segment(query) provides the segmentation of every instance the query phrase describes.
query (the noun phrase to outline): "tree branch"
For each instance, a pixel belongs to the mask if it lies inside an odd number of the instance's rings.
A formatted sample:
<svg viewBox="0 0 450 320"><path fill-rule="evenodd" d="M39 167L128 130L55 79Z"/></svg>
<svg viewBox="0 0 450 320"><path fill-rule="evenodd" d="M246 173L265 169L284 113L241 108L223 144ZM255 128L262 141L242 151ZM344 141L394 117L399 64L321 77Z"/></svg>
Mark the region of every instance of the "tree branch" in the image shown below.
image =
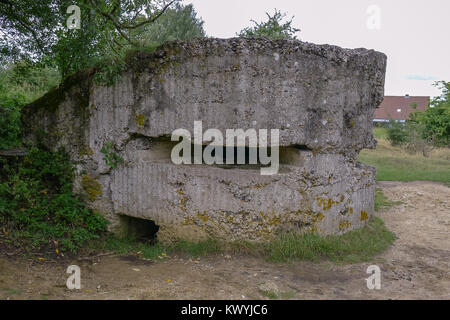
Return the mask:
<svg viewBox="0 0 450 320"><path fill-rule="evenodd" d="M154 17L144 21L132 26L130 25L123 25L122 23L121 27L125 29L135 29L140 27L146 24L151 23L157 20L172 4L179 0L173 0L170 2L162 8L160 12Z"/></svg>

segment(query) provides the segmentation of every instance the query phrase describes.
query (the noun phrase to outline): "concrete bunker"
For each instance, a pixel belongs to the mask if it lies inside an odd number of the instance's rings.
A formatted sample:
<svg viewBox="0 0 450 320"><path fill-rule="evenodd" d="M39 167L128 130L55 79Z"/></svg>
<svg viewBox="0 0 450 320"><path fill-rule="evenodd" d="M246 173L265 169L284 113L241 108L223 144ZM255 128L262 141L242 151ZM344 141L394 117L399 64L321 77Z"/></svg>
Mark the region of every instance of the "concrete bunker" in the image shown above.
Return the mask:
<svg viewBox="0 0 450 320"><path fill-rule="evenodd" d="M54 150L64 146L77 168L75 191L84 196L91 207L103 213L111 222L111 229L119 228L123 216L151 220L158 226L158 239L164 241L183 239L195 240L213 237L229 240L241 239L265 241L286 230L301 232L310 231L322 234L338 234L363 226L373 213L375 169L357 162L356 158L361 148L373 148L376 144L372 132L372 115L383 98L386 55L366 49L345 49L329 45L319 45L290 40L244 39L208 39L168 42L151 53L137 53L130 58L130 67L114 85L108 87L93 83L93 69L76 75L26 108L22 120L27 142L39 142ZM194 133L194 121L202 121L204 130L217 129L224 133L227 129L279 130L280 169L277 174L266 176L260 174L261 164L211 165L176 165L169 158L175 142L169 137L179 127ZM114 142L113 152L125 160L115 168L108 167L101 150L106 141ZM246 160L252 150L248 144L243 147ZM95 194L85 189L87 179Z"/></svg>

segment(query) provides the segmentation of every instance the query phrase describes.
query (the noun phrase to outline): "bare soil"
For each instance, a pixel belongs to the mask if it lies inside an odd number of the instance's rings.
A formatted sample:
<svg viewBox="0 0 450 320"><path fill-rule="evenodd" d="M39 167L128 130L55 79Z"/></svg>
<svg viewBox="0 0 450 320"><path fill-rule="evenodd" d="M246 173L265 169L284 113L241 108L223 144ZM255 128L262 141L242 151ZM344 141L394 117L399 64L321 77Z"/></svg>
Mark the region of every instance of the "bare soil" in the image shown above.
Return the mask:
<svg viewBox="0 0 450 320"><path fill-rule="evenodd" d="M401 201L399 205L378 213L398 238L392 247L369 263L347 264L301 262L279 265L267 262L262 259L238 256L234 257L226 256L211 257L194 260L178 257L169 257L157 262L146 261L132 256L105 256L86 261L69 261L61 262L13 257L2 254L0 258L0 299L266 299L263 290L273 291L281 299L450 299L450 188L442 184L430 182L383 182L378 184L390 200ZM70 263L81 266L81 290L70 290L66 288L66 269ZM369 290L366 285L367 267L373 264L379 265L382 273L380 290Z"/></svg>

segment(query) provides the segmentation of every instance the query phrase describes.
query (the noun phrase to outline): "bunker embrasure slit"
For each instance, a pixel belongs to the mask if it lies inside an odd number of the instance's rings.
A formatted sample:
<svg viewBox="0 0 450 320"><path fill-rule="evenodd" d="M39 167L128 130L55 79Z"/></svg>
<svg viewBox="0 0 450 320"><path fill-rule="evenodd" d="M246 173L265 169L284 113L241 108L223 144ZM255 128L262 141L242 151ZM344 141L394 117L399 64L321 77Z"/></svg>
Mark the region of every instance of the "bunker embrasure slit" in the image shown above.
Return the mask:
<svg viewBox="0 0 450 320"><path fill-rule="evenodd" d="M159 230L159 226L152 220L137 218L129 216L121 215L120 218L120 224L123 236L134 239L144 242L148 242L154 245L157 241L157 233Z"/></svg>

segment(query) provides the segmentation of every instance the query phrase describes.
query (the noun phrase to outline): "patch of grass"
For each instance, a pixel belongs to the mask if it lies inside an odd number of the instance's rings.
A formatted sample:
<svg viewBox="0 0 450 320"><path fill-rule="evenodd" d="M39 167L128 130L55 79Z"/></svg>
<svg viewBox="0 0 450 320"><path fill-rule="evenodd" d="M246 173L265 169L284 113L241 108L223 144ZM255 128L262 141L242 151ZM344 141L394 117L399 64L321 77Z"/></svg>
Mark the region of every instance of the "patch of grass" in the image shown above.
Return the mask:
<svg viewBox="0 0 450 320"><path fill-rule="evenodd" d="M387 133L387 129L382 127L374 127L373 130L374 137L377 139L382 139L387 140L388 135Z"/></svg>
<svg viewBox="0 0 450 320"><path fill-rule="evenodd" d="M112 251L118 254L138 254L145 258L154 260L164 258L167 254L167 248L166 248L159 244L152 244L138 241L132 238L124 237L117 237L113 235L108 235L108 236L98 239L89 242L85 249L92 251Z"/></svg>
<svg viewBox="0 0 450 320"><path fill-rule="evenodd" d="M437 149L432 151L430 157L426 158L421 155L412 155L408 153L400 147L393 147L385 140L379 139L376 150L362 150L359 155L358 160L363 163L374 166L377 170L377 181L433 181L442 182L448 185L450 184L450 149Z"/></svg>
<svg viewBox="0 0 450 320"><path fill-rule="evenodd" d="M263 296L273 300L278 299L278 296L274 291L270 290L264 291L266 290L260 290L260 294Z"/></svg>
<svg viewBox="0 0 450 320"><path fill-rule="evenodd" d="M281 300L288 300L294 298L296 295L297 294L293 291L289 291L287 292L280 292L279 296Z"/></svg>
<svg viewBox="0 0 450 320"><path fill-rule="evenodd" d="M179 253L186 254L192 257L200 257L210 255L215 255L219 254L223 252L223 246L220 241L213 239L209 239L193 243L195 242L182 241L175 243L169 247L169 251Z"/></svg>
<svg viewBox="0 0 450 320"><path fill-rule="evenodd" d="M86 208L83 202L72 192L74 169L70 162L69 156L62 150L51 152L37 148L31 148L26 156L21 159L0 157L0 229L6 238L0 241L21 249L26 252L30 250L60 254L64 251L75 253L86 241L98 237L106 228L107 222L100 214Z"/></svg>
<svg viewBox="0 0 450 320"><path fill-rule="evenodd" d="M197 242L182 241L174 244L158 244L143 243L127 238L117 238L113 236L91 242L90 249L111 251L121 254L138 254L147 259L160 259L175 254L185 255L189 257L202 257L221 254L246 255L262 257L272 262L289 262L299 260L317 261L321 259L325 259L337 262L354 262L367 261L371 258L385 249L395 240L394 234L387 229L380 218L374 217L365 227L337 236L321 236L313 234L284 234L269 243L258 243L245 241L225 242L213 239Z"/></svg>
<svg viewBox="0 0 450 320"><path fill-rule="evenodd" d="M386 227L381 219L377 217L373 217L369 223L363 228L351 231L343 235L323 237L315 234L306 234L302 235L292 234L285 234L275 241L271 242L267 245L266 254L270 261L277 262L287 262L299 260L304 260L317 261L321 259L326 259L335 262L353 263L363 261L368 261L377 254L389 247L395 239L395 235L390 231Z"/></svg>
<svg viewBox="0 0 450 320"><path fill-rule="evenodd" d="M140 241L127 237L117 237L113 235L108 235L106 237L96 240L90 242L86 249L88 250L101 251L112 251L118 254L136 254L138 253L144 258L156 260L166 257L167 255L178 254L184 255L195 258L224 253L224 246L220 241L212 239L196 242L181 241L171 244L163 244L159 243L153 244Z"/></svg>
<svg viewBox="0 0 450 320"><path fill-rule="evenodd" d="M296 294L294 291L283 292L279 292L278 295L276 292L272 290L261 290L260 288L259 292L261 296L266 297L272 300L278 300L276 299L284 300L288 300L294 298Z"/></svg>
<svg viewBox="0 0 450 320"><path fill-rule="evenodd" d="M380 188L376 188L375 193L375 201L374 205L375 211L379 211L382 209L386 209L393 206L398 205L402 203L401 201L392 201L388 199Z"/></svg>
<svg viewBox="0 0 450 320"><path fill-rule="evenodd" d="M10 295L18 295L22 294L22 291L19 289L7 288L3 288L1 289L5 294Z"/></svg>

